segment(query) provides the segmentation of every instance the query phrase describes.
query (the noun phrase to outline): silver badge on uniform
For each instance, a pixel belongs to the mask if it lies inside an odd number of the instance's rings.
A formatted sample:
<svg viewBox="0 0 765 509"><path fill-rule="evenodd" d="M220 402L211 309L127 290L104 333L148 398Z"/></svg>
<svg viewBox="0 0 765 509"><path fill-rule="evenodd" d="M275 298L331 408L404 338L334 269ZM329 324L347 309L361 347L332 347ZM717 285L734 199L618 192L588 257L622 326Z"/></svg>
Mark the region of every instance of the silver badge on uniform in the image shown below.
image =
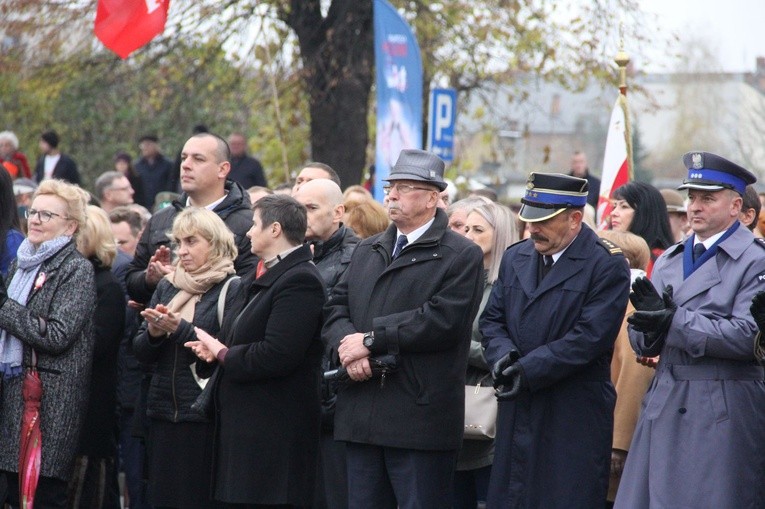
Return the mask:
<svg viewBox="0 0 765 509"><path fill-rule="evenodd" d="M701 153L694 153L691 157L692 163L692 167L695 169L699 169L703 168L703 157Z"/></svg>

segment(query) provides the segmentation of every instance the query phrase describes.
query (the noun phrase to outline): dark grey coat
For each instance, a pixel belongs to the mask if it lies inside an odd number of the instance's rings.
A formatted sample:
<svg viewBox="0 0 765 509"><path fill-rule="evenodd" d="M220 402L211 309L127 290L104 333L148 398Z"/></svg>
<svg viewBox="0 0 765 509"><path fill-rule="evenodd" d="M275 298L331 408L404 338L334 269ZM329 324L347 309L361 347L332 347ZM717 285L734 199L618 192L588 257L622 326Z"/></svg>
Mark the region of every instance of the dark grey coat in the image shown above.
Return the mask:
<svg viewBox="0 0 765 509"><path fill-rule="evenodd" d="M358 244L348 268L335 289L325 311L327 319L322 332L323 339L336 349L343 337L351 333L375 331L374 356L400 353L398 372L387 376L383 388L379 380L347 383L338 393L335 421L335 440L419 450L456 450L461 446L464 427L464 386L472 323L479 306L483 279L482 254L477 245L448 229L446 213L438 209L433 225L416 241L406 246L394 261L390 261L397 231L393 224L383 233L364 240Z"/></svg>
<svg viewBox="0 0 765 509"><path fill-rule="evenodd" d="M42 287L31 292L26 307L10 299L0 309L0 326L24 342L24 365L31 364L31 346L36 350L43 389L41 412L42 456L41 476L70 480L88 398L93 348L93 316L96 298L93 266L76 251L74 244L70 243L42 264L40 271L47 275ZM0 405L0 469L17 473L21 419L23 405L21 389L24 377L2 382L2 401ZM45 324L45 332L41 331L41 318ZM15 262L9 277L16 271Z"/></svg>

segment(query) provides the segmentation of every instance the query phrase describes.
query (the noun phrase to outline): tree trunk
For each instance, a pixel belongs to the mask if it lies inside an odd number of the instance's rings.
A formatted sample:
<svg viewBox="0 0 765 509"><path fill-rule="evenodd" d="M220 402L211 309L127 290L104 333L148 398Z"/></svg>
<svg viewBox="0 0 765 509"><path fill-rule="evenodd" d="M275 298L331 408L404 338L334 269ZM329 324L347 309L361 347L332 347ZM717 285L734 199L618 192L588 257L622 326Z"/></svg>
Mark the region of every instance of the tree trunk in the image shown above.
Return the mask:
<svg viewBox="0 0 765 509"><path fill-rule="evenodd" d="M341 179L343 187L359 183L365 167L368 130L367 119L374 64L373 43L372 0L333 0L326 17L321 16L319 1L313 0L292 0L290 12L283 18L298 36L305 83L309 97L312 158L316 161L328 164L336 170Z"/></svg>

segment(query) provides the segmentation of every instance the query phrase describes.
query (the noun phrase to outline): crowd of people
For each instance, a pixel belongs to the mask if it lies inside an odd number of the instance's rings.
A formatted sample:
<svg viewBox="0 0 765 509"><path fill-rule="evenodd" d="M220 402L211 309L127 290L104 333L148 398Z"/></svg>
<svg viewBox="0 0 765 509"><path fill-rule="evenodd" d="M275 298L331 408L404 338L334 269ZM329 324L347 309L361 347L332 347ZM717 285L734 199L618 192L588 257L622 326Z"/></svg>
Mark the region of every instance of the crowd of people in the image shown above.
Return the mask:
<svg viewBox="0 0 765 509"><path fill-rule="evenodd" d="M32 171L12 132L0 133L0 431L0 505L45 507L296 508L759 507L765 499L765 413L765 376L759 332L765 325L765 242L757 237L761 205L751 172L713 153L685 154L687 199L676 191L632 181L614 191L608 230L596 231L593 219L599 185L582 152L574 152L569 174L531 173L519 207L505 206L488 190L456 200L444 177L444 161L422 150L402 150L386 179L384 203L378 203L364 186L343 186L333 168L317 161L303 165L291 186L269 189L261 164L247 153L246 137L236 132L226 140L197 125L174 162L160 153L156 136L141 137L137 162L124 152L84 192L75 161L59 151L55 131L40 135L41 157ZM497 413L490 429L467 429L466 392L483 388L496 393L484 411ZM40 382L38 459L19 440L29 430L30 378ZM118 472L124 472L125 490L118 488Z"/></svg>

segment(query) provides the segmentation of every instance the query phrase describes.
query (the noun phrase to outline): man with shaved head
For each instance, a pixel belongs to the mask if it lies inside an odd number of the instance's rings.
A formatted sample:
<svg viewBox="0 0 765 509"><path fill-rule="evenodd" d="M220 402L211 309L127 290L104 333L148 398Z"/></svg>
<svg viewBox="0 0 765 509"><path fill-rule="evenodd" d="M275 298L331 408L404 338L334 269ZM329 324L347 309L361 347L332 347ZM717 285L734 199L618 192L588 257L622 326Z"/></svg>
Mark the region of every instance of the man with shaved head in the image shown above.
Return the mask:
<svg viewBox="0 0 765 509"><path fill-rule="evenodd" d="M302 183L292 196L307 209L307 221L306 240L313 246L314 262L324 280L328 297L348 266L354 249L360 240L351 229L343 225L342 220L345 211L342 191L334 181L326 178L317 178ZM335 402L337 389L335 382L322 382L322 434L320 446L320 468L315 493L315 507L348 507L347 494L345 444L333 440L333 426ZM325 371L338 367L331 365L331 360L337 356L327 347L322 360Z"/></svg>

